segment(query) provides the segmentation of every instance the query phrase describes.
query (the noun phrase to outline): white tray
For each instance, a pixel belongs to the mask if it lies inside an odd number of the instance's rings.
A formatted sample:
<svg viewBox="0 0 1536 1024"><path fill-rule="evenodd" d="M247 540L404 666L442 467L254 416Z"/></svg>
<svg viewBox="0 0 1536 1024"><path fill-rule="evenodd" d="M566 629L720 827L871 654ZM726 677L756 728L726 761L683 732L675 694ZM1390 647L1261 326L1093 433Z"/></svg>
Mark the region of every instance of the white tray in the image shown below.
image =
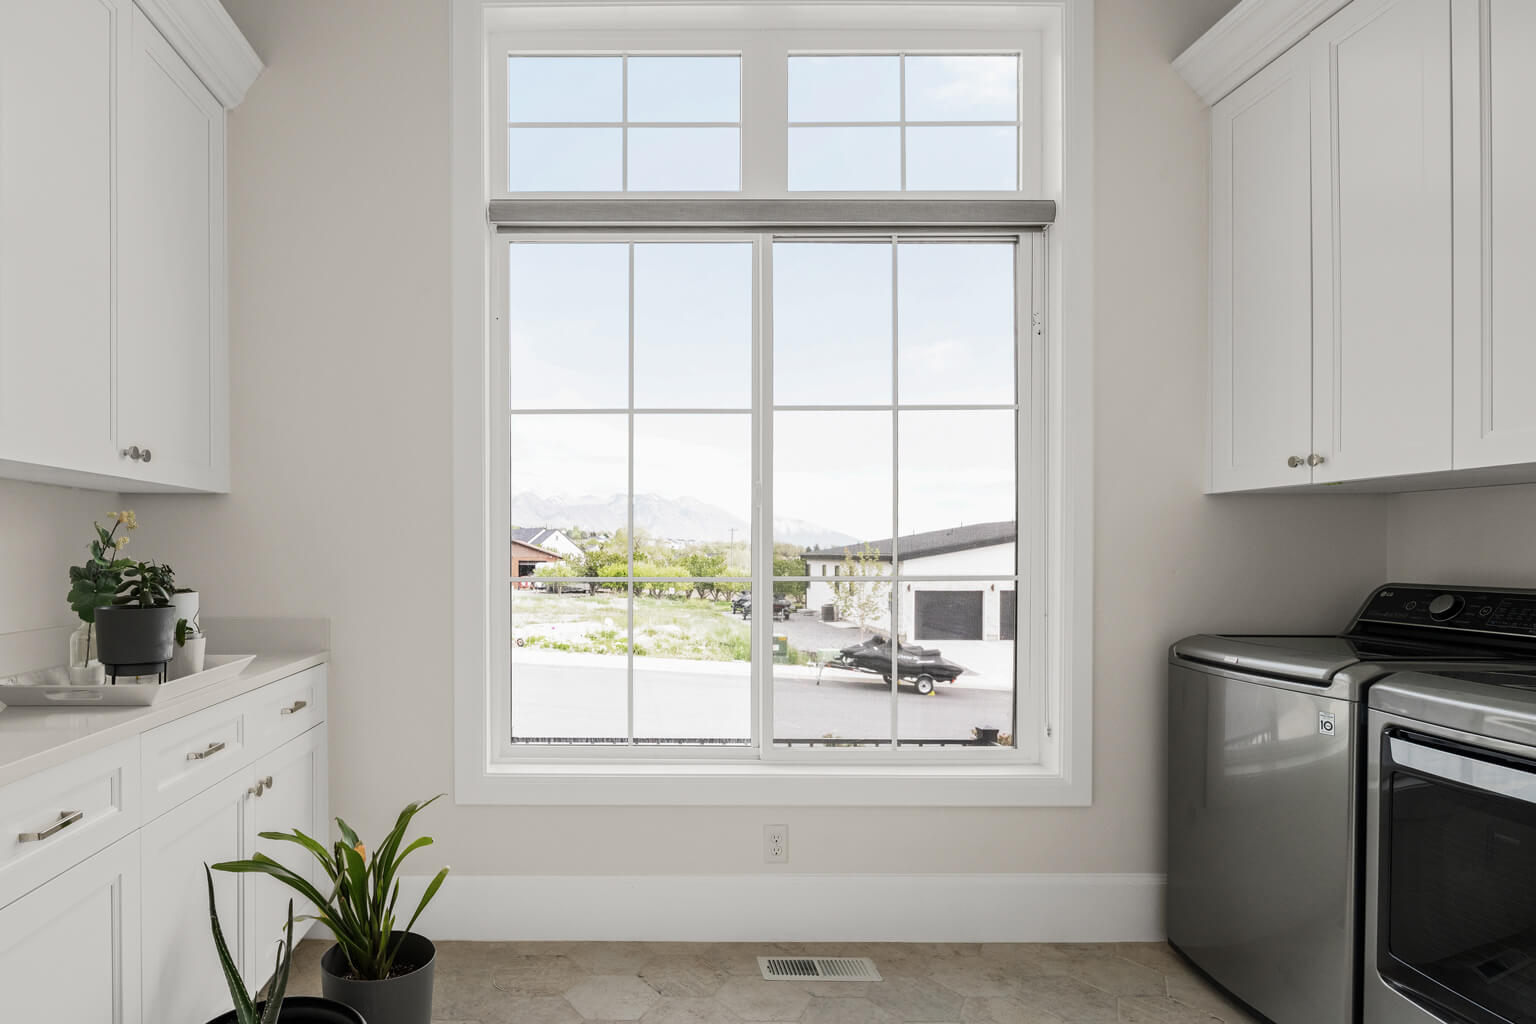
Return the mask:
<svg viewBox="0 0 1536 1024"><path fill-rule="evenodd" d="M239 675L254 659L256 655L207 655L204 671L161 684L154 682L121 682L116 685L69 685L67 668L63 666L0 678L0 703L10 707L33 706L148 706L160 699L180 696Z"/></svg>

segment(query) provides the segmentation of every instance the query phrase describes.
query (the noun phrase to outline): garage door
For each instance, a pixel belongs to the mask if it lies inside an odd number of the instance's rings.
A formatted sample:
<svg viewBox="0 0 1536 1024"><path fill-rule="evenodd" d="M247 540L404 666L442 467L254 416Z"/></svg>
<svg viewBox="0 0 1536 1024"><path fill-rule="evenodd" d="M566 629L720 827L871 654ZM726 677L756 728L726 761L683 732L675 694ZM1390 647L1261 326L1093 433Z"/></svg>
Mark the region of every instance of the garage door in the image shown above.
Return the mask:
<svg viewBox="0 0 1536 1024"><path fill-rule="evenodd" d="M915 639L922 641L955 640L981 640L983 635L982 624L983 593L979 591L928 591L915 592Z"/></svg>

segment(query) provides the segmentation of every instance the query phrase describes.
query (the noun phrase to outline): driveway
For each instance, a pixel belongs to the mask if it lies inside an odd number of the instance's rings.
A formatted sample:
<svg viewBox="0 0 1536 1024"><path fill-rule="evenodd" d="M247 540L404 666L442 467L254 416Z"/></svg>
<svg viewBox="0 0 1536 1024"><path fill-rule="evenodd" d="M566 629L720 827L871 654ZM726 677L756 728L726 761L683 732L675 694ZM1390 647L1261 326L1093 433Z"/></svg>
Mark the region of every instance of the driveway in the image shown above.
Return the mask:
<svg viewBox="0 0 1536 1024"><path fill-rule="evenodd" d="M626 686L624 657L521 649L514 655L512 707L516 736L531 739L610 739L626 735ZM751 691L749 666L743 662L720 663L644 658L636 659L634 717L637 738L744 742L750 737ZM877 676L831 669L822 673L819 686L815 668L776 666L774 680L774 736L783 740L889 739L891 731L890 692ZM973 726L1012 732L1012 696L1004 691L940 684L935 694L924 698L905 685L898 692L899 735L905 739L971 740Z"/></svg>

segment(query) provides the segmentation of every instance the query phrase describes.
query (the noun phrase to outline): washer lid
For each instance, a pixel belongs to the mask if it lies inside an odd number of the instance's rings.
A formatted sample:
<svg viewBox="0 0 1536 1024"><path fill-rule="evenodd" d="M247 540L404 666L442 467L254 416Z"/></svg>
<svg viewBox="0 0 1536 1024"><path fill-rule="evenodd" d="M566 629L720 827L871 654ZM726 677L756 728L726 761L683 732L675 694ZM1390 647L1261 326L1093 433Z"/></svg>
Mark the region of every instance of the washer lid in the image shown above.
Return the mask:
<svg viewBox="0 0 1536 1024"><path fill-rule="evenodd" d="M1312 684L1325 687L1337 672L1359 662L1361 658L1352 641L1338 636L1235 636L1202 634L1185 638L1174 645L1173 654L1179 658L1223 668Z"/></svg>
<svg viewBox="0 0 1536 1024"><path fill-rule="evenodd" d="M1369 691L1368 704L1371 709L1495 739L1536 746L1536 675L1529 671L1495 671L1453 668L1440 671L1401 671L1377 682Z"/></svg>

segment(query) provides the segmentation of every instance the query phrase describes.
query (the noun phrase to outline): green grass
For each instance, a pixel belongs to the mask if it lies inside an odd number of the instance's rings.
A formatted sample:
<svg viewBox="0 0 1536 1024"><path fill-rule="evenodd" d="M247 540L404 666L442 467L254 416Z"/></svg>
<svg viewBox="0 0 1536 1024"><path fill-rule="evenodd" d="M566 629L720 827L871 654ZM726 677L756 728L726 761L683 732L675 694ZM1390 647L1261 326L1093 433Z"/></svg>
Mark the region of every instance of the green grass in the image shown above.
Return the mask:
<svg viewBox="0 0 1536 1024"><path fill-rule="evenodd" d="M730 601L680 597L635 597L634 648L635 656L723 662L751 660L750 625L731 611ZM603 593L591 595L518 592L513 595L513 632L526 648L597 654L625 654L628 650L627 599L623 594Z"/></svg>

